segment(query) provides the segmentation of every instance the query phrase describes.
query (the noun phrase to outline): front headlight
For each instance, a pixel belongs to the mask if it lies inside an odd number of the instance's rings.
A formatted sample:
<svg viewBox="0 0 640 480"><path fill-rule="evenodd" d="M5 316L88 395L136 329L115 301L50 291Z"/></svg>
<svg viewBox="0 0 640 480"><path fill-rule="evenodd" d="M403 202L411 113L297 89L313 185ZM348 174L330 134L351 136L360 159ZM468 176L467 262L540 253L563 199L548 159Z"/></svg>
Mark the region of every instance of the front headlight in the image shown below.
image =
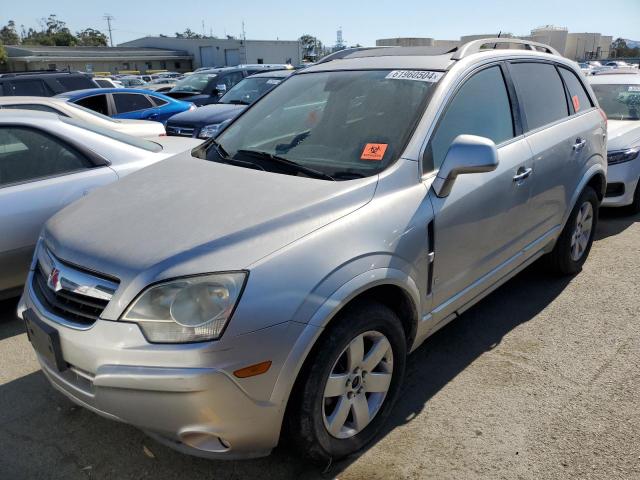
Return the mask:
<svg viewBox="0 0 640 480"><path fill-rule="evenodd" d="M634 147L636 148L625 149L627 150L612 151L607 153L607 161L608 165L613 165L627 162L633 160L637 158L640 151L640 147Z"/></svg>
<svg viewBox="0 0 640 480"><path fill-rule="evenodd" d="M232 272L180 278L149 287L133 302L122 317L122 320L138 323L148 341L154 343L182 343L212 340L220 338L234 310L243 288L247 272Z"/></svg>
<svg viewBox="0 0 640 480"><path fill-rule="evenodd" d="M203 127L200 132L198 136L201 139L207 139L214 136L219 132L221 124L211 124Z"/></svg>

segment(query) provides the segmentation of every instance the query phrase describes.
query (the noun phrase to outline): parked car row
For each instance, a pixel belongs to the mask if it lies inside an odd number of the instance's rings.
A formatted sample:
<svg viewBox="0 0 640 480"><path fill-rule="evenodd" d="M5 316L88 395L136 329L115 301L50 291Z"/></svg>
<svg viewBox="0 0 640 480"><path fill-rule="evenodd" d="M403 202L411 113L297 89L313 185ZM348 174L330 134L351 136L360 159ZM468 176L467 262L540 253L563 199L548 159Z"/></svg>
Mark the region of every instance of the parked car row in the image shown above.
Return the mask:
<svg viewBox="0 0 640 480"><path fill-rule="evenodd" d="M395 47L344 50L299 72L254 72L247 66L196 72L176 84L174 95L207 105L168 119L168 134L210 139L163 137L152 145L113 138L71 118L39 112L0 112L10 132L0 151L0 195L25 195L8 202L15 210L0 222L23 218L29 201L19 182L2 189L2 175L22 175L22 159L34 157L32 169L53 159L51 183L72 177L64 172L95 173L94 185L113 181L97 174L119 171L116 157L142 158L151 165L82 197L47 221L39 236L18 309L46 378L74 402L108 418L131 423L178 451L216 459L267 455L286 434L303 455L325 462L350 455L371 443L383 427L400 392L407 356L424 340L532 263L541 259L554 274L578 274L590 253L601 203L613 202L611 180L638 191L629 171L638 163L638 87L631 75L583 76L577 66L548 46L522 39L478 39L443 55ZM23 256L4 260L23 267L13 281L23 279L35 229L4 247ZM199 143L157 163L158 147L172 140ZM120 90L104 91L108 115ZM607 165L630 167L607 180ZM78 101L97 95L73 92L64 97ZM35 131L46 138L26 144ZM497 48L519 43L523 50ZM607 148L607 115L611 132Z"/></svg>

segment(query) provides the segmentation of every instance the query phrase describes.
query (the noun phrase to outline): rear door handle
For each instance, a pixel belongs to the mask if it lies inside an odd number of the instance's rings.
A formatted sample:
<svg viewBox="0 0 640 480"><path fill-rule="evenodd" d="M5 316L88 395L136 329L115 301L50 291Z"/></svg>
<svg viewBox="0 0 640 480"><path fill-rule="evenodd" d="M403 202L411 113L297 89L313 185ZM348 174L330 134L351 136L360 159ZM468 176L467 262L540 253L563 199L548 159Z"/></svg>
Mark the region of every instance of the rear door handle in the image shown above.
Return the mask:
<svg viewBox="0 0 640 480"><path fill-rule="evenodd" d="M576 151L576 152L581 150L586 144L586 140L581 138L577 138L576 141L572 147L573 150Z"/></svg>
<svg viewBox="0 0 640 480"><path fill-rule="evenodd" d="M518 173L513 177L513 181L515 182L519 182L525 179L530 176L533 171L533 168L529 167L530 168L526 168L520 167L522 168L518 169Z"/></svg>

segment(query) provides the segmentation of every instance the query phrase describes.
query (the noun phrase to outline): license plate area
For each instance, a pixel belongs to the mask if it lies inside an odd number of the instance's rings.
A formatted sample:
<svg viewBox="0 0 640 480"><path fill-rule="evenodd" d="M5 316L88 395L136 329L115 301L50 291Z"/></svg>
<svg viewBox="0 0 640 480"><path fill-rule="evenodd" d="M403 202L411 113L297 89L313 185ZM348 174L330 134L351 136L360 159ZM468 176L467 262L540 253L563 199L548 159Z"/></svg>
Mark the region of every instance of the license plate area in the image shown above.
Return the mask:
<svg viewBox="0 0 640 480"><path fill-rule="evenodd" d="M61 372L67 369L68 365L63 358L59 335L57 330L39 319L35 313L31 310L26 310L23 315L29 340L36 351L51 366Z"/></svg>

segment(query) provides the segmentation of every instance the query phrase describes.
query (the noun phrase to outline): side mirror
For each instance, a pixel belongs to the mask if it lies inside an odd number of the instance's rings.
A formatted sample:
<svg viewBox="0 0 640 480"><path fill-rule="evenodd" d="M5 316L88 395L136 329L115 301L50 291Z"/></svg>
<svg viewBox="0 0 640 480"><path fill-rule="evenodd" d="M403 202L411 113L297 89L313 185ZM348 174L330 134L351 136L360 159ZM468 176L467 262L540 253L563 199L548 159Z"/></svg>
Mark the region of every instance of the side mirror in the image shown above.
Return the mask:
<svg viewBox="0 0 640 480"><path fill-rule="evenodd" d="M454 140L448 150L444 160L436 177L432 185L435 192L438 197L445 197L449 195L458 175L464 174L489 172L495 170L498 165L498 158L496 146L494 142L488 138L472 135L459 135Z"/></svg>
<svg viewBox="0 0 640 480"><path fill-rule="evenodd" d="M226 84L217 84L216 87L216 91L219 96L225 95L223 94L226 93L227 89Z"/></svg>

